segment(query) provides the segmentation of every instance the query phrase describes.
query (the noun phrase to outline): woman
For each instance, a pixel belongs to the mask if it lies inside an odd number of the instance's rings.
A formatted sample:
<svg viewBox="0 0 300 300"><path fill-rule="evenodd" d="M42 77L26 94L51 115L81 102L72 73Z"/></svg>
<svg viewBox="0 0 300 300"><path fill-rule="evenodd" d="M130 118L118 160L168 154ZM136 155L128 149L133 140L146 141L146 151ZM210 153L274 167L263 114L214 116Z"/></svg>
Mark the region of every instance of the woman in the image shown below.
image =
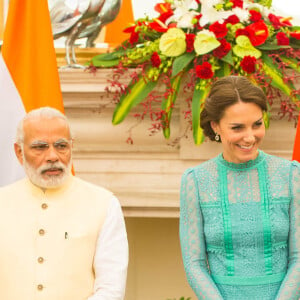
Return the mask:
<svg viewBox="0 0 300 300"><path fill-rule="evenodd" d="M238 299L269 300L278 299L299 300L300 293L300 164L266 154L258 149L265 134L263 115L267 110L266 97L260 88L254 85L244 77L231 76L220 79L214 83L201 115L201 127L208 138L222 143L224 153L200 165L186 170L182 178L180 220L180 238L184 264L188 280L198 299Z"/></svg>

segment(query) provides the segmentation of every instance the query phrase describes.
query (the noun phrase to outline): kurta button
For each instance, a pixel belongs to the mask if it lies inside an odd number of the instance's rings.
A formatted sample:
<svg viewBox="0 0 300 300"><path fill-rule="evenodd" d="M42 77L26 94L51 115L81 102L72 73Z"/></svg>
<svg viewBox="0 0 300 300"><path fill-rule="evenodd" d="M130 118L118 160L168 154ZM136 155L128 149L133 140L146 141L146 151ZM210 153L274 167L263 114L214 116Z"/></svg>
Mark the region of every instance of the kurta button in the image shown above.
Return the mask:
<svg viewBox="0 0 300 300"><path fill-rule="evenodd" d="M40 229L39 232L40 235L44 235L45 234L45 230L44 229Z"/></svg>
<svg viewBox="0 0 300 300"><path fill-rule="evenodd" d="M38 286L37 284L37 288L39 291L43 290L43 286L44 285L40 284Z"/></svg>
<svg viewBox="0 0 300 300"><path fill-rule="evenodd" d="M49 206L45 203L44 203L41 205L42 209L47 209L48 207Z"/></svg>
<svg viewBox="0 0 300 300"><path fill-rule="evenodd" d="M39 263L43 263L44 262L44 258L43 257L39 257L38 260Z"/></svg>

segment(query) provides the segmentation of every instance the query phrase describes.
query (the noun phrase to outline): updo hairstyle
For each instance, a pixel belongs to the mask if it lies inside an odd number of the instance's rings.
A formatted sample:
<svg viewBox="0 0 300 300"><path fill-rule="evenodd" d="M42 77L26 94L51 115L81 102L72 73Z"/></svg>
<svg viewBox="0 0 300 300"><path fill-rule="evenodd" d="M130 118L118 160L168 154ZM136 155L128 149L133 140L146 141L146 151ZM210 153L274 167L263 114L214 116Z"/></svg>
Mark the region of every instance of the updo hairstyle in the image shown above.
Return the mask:
<svg viewBox="0 0 300 300"><path fill-rule="evenodd" d="M211 121L218 123L224 115L225 111L228 107L237 103L240 101L246 103L253 103L259 106L263 111L267 111L267 99L264 93L260 87L250 82L246 77L240 76L227 76L221 78L214 82L211 88L209 95L205 101L203 110L200 115L200 125L203 130L205 136L207 136L210 140L215 141L215 135L216 135L211 126Z"/></svg>

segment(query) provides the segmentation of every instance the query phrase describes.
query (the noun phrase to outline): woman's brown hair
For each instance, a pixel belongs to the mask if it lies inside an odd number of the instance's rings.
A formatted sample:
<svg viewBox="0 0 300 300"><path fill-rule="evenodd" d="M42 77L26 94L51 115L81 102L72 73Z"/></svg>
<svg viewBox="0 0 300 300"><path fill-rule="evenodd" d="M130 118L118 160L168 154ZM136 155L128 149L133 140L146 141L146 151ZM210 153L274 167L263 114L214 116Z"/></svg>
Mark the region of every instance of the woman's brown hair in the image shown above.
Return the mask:
<svg viewBox="0 0 300 300"><path fill-rule="evenodd" d="M204 132L204 135L208 137L210 140L215 141L215 135L216 135L211 126L212 121L219 123L223 116L226 109L230 106L235 104L239 102L239 101L247 103L253 103L259 106L263 111L267 111L267 101L266 97L264 93L260 87L250 82L246 77L240 76L226 76L228 77L223 77L214 82L211 88L209 95L205 101L203 110L200 115L200 125Z"/></svg>

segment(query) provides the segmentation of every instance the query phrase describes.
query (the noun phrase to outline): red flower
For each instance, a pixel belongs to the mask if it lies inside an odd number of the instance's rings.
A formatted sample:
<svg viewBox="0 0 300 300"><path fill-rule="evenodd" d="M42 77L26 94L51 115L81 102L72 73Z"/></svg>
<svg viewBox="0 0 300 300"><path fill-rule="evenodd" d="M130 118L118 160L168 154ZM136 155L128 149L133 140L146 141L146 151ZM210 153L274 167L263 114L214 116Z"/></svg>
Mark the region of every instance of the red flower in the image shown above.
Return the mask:
<svg viewBox="0 0 300 300"><path fill-rule="evenodd" d="M148 25L150 28L158 32L162 32L163 33L167 31L168 30L168 26L166 25L158 19L154 19L154 22L150 22Z"/></svg>
<svg viewBox="0 0 300 300"><path fill-rule="evenodd" d="M171 4L169 3L158 3L154 6L154 10L161 14L163 14L169 11L172 11Z"/></svg>
<svg viewBox="0 0 300 300"><path fill-rule="evenodd" d="M200 26L199 21L202 16L202 14L199 14L195 16L194 17L195 20L196 18L197 22L195 22L194 27L196 29L200 31L200 30L204 28Z"/></svg>
<svg viewBox="0 0 300 300"><path fill-rule="evenodd" d="M129 40L130 44L132 44L132 45L138 42L139 38L139 32L132 32Z"/></svg>
<svg viewBox="0 0 300 300"><path fill-rule="evenodd" d="M297 32L290 32L290 36L296 39L300 40L300 31L295 31Z"/></svg>
<svg viewBox="0 0 300 300"><path fill-rule="evenodd" d="M262 19L262 17L261 13L255 10L249 10L250 14L250 20L253 22L257 22Z"/></svg>
<svg viewBox="0 0 300 300"><path fill-rule="evenodd" d="M136 24L132 26L128 27L123 30L123 32L128 33L130 33L131 34L129 40L130 44L132 44L132 45L138 42L139 38L139 31L136 31L136 27L139 26L143 25L142 24L141 22L138 22L137 26Z"/></svg>
<svg viewBox="0 0 300 300"><path fill-rule="evenodd" d="M225 23L214 22L214 23L209 26L209 30L213 32L217 38L220 38L225 37L228 31L228 30Z"/></svg>
<svg viewBox="0 0 300 300"><path fill-rule="evenodd" d="M289 39L287 35L283 32L278 32L276 36L278 46L279 45L289 45Z"/></svg>
<svg viewBox="0 0 300 300"><path fill-rule="evenodd" d="M164 18L166 17L166 19L170 17L173 13L171 14L165 13L167 14L162 15L158 18L153 18L154 22L152 22L148 23L148 26L154 30L158 32L162 32L162 33L166 32L169 28L176 27L176 23L171 23L167 26L164 22L165 22ZM169 14L168 15L168 16L165 15Z"/></svg>
<svg viewBox="0 0 300 300"><path fill-rule="evenodd" d="M186 52L191 52L194 50L194 46L193 43L194 45L195 36L197 35L193 34L186 34Z"/></svg>
<svg viewBox="0 0 300 300"><path fill-rule="evenodd" d="M267 25L261 19L261 21L248 25L245 29L248 31L249 35L250 36L248 36L253 46L258 46L264 43L266 40L269 34Z"/></svg>
<svg viewBox="0 0 300 300"><path fill-rule="evenodd" d="M237 7L242 8L243 8L243 0L230 0L231 3L233 3L233 8Z"/></svg>
<svg viewBox="0 0 300 300"><path fill-rule="evenodd" d="M237 29L235 36L236 37L241 36L239 35L244 35L249 37L250 36L249 32L245 29Z"/></svg>
<svg viewBox="0 0 300 300"><path fill-rule="evenodd" d="M252 56L245 56L242 60L240 66L241 64L241 68L247 73L251 73L255 72L256 58Z"/></svg>
<svg viewBox="0 0 300 300"><path fill-rule="evenodd" d="M209 79L213 77L214 73L213 73L211 64L209 62L205 62L201 65L197 65L196 68L196 73L197 77L201 78L202 79Z"/></svg>
<svg viewBox="0 0 300 300"><path fill-rule="evenodd" d="M235 15L232 15L228 17L225 21L226 25L228 23L233 25L238 23L240 22L239 18Z"/></svg>
<svg viewBox="0 0 300 300"><path fill-rule="evenodd" d="M222 40L218 40L220 41L221 45L213 51L213 55L216 57L221 59L223 57L229 52L231 48L231 44L224 39L220 39Z"/></svg>
<svg viewBox="0 0 300 300"><path fill-rule="evenodd" d="M273 14L269 14L268 18L269 18L270 21L275 29L280 29L280 27L285 26L291 26L293 25L289 22L289 18L285 18L277 16Z"/></svg>
<svg viewBox="0 0 300 300"><path fill-rule="evenodd" d="M161 59L157 52L153 52L152 56L151 57L151 62L153 67L159 67L161 63Z"/></svg>

